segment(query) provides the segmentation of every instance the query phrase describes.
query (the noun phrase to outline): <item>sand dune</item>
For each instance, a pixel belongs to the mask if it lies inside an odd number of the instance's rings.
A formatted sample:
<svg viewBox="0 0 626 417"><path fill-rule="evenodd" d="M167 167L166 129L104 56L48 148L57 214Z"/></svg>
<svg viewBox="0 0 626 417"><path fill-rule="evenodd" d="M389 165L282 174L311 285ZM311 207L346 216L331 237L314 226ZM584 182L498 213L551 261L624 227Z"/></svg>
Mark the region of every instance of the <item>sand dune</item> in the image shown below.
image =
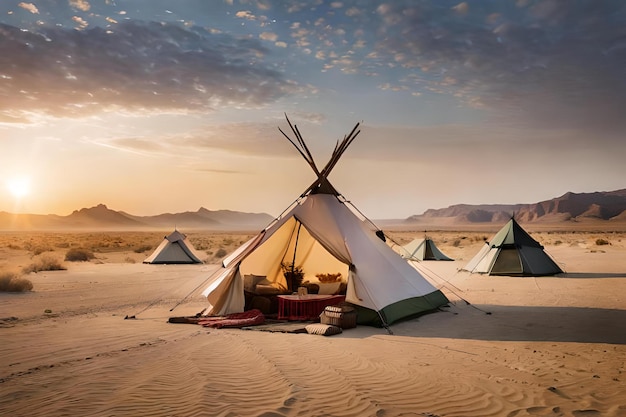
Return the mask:
<svg viewBox="0 0 626 417"><path fill-rule="evenodd" d="M561 276L532 278L488 277L458 271L481 246L480 234L450 233L435 236L439 247L457 260L453 262L427 262L420 265L427 277L444 290L453 303L443 311L393 325L391 330L361 326L331 337L231 329L209 329L195 325L166 323L170 316L194 315L207 305L193 292L218 265L150 265L118 262L129 254L107 255L112 262L71 264L66 271L44 272L28 275L36 290L23 294L0 293L0 411L6 416L311 416L626 416L626 238L610 234L612 245L594 246L595 235L565 234L544 236L547 249L567 272ZM409 233L398 235L399 239L409 239Z"/></svg>

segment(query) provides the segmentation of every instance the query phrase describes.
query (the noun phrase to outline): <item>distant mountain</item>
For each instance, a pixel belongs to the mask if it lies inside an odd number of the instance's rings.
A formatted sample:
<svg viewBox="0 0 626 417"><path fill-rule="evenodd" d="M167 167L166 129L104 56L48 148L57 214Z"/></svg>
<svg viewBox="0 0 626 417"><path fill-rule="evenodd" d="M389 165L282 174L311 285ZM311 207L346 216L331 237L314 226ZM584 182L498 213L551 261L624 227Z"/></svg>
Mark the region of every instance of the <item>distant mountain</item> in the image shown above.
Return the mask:
<svg viewBox="0 0 626 417"><path fill-rule="evenodd" d="M483 223L494 222L501 223L514 215L517 220L525 222L552 222L575 221L585 219L612 220L626 220L626 189L616 190L617 191L586 193L575 193L569 192L559 197L531 204L524 204L504 205L500 204L490 205L475 205L459 204L440 209L430 209L419 215L414 215L407 218L405 222L443 221L450 223Z"/></svg>
<svg viewBox="0 0 626 417"><path fill-rule="evenodd" d="M151 216L138 216L119 211L112 210L102 203L93 207L76 210L67 216L52 215L16 214L4 212L0 212L0 230L66 230L79 229L88 230L101 229L130 230L153 229L174 229L239 230L254 230L263 228L274 219L269 214L261 213L249 213L224 210L212 211L202 207L197 212L168 213Z"/></svg>

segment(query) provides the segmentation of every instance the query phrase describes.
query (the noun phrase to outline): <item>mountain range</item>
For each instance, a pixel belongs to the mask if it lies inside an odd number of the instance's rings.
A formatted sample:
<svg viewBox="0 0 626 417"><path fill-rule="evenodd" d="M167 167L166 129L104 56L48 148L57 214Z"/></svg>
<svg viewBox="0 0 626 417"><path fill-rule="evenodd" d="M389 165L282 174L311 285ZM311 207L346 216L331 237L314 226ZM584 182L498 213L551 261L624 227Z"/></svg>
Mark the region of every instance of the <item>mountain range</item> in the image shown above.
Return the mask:
<svg viewBox="0 0 626 417"><path fill-rule="evenodd" d="M109 209L104 203L93 207L77 210L66 216L55 215L19 214L0 212L0 230L95 230L99 229L118 230L178 229L215 230L260 230L269 224L273 219L271 215L264 213L250 213L226 210L211 211L203 207L194 212L168 213L150 216L139 216ZM411 216L400 221L405 225L438 224L447 225L503 223L513 216L520 222L529 223L565 223L587 220L626 222L626 189L606 192L576 193L569 192L559 197L530 204L482 204L478 205L460 204L450 206L446 208L426 210L423 214ZM382 219L379 224L396 224Z"/></svg>
<svg viewBox="0 0 626 417"><path fill-rule="evenodd" d="M112 210L103 204L92 207L73 211L70 215L64 216L57 215L15 214L0 211L0 230L70 230L81 229L85 230L102 229L131 230L154 229L175 229L242 230L256 230L264 227L274 218L268 214L262 213L249 213L226 210L211 211L205 208L201 208L195 212L167 213L150 216L138 216L119 211Z"/></svg>
<svg viewBox="0 0 626 417"><path fill-rule="evenodd" d="M501 204L470 205L464 204L453 205L443 209L430 209L419 215L413 215L406 219L406 223L417 222L440 222L445 221L449 223L486 223L493 222L502 223L514 216L517 221L528 223L547 223L574 222L589 219L612 221L626 221L626 189L616 190L617 191L585 193L575 193L569 192L559 197L530 204L515 204L511 205Z"/></svg>

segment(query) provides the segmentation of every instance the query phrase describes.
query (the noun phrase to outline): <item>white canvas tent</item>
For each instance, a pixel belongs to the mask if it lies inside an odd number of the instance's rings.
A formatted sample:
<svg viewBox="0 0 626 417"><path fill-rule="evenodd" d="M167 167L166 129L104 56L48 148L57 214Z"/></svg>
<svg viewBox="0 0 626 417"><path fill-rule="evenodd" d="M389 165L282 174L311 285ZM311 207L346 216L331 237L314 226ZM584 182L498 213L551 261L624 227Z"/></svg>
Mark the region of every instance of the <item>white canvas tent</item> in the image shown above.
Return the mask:
<svg viewBox="0 0 626 417"><path fill-rule="evenodd" d="M439 250L433 240L428 237L423 238L417 238L405 245L399 247L397 251L405 259L421 261L427 260L444 261L452 261L453 259L448 257Z"/></svg>
<svg viewBox="0 0 626 417"><path fill-rule="evenodd" d="M174 230L171 234L167 235L151 255L143 261L143 263L156 264L185 264L202 263L192 244L188 241L186 236L177 230Z"/></svg>
<svg viewBox="0 0 626 417"><path fill-rule="evenodd" d="M319 178L302 194L298 200L270 225L224 260L222 268L203 292L211 305L207 315L219 315L242 312L244 308L244 276L249 275L260 276L273 285L283 288L289 286L281 270L281 262L293 263L303 268L306 279L315 279L315 274L341 272L347 283L346 300L358 309L358 323L387 326L396 321L434 310L448 303L447 298L386 244L373 230L348 207L347 203L328 181L327 176L347 147L358 134L358 124L342 142L338 143L327 165L319 172L296 127L289 124L297 138L299 146L281 131L307 161Z"/></svg>
<svg viewBox="0 0 626 417"><path fill-rule="evenodd" d="M463 269L471 272L492 275L523 276L536 276L553 275L563 272L553 259L545 252L543 246L533 239L512 217L509 222L489 241L482 248Z"/></svg>

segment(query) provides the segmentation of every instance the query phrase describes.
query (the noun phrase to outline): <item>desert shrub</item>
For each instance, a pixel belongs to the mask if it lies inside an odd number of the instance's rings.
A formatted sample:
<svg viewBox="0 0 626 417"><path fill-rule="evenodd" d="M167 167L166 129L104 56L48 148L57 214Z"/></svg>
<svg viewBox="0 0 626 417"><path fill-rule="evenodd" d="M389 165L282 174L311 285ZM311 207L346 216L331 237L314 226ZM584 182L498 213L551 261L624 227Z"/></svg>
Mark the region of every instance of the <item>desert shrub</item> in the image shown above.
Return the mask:
<svg viewBox="0 0 626 417"><path fill-rule="evenodd" d="M45 252L52 251L53 251L53 249L49 247L38 246L32 248L32 252L34 256L37 256Z"/></svg>
<svg viewBox="0 0 626 417"><path fill-rule="evenodd" d="M134 258L130 257L126 257L124 261L127 263L131 263L132 264L136 263L136 260Z"/></svg>
<svg viewBox="0 0 626 417"><path fill-rule="evenodd" d="M69 248L70 244L69 242L60 242L56 244L57 249L58 248L63 248L61 249Z"/></svg>
<svg viewBox="0 0 626 417"><path fill-rule="evenodd" d="M50 256L45 255L40 257L37 261L30 265L23 268L23 272L26 273L45 271L67 270L57 259Z"/></svg>
<svg viewBox="0 0 626 417"><path fill-rule="evenodd" d="M455 247L459 247L461 243L461 240L459 239L457 239L451 244Z"/></svg>
<svg viewBox="0 0 626 417"><path fill-rule="evenodd" d="M215 253L214 257L221 258L227 255L228 252L223 248L219 248Z"/></svg>
<svg viewBox="0 0 626 417"><path fill-rule="evenodd" d="M17 274L9 272L0 273L0 292L24 292L33 290L33 285L31 281L27 279L18 276Z"/></svg>
<svg viewBox="0 0 626 417"><path fill-rule="evenodd" d="M554 243L554 245L561 245L563 242L560 240L556 240Z"/></svg>
<svg viewBox="0 0 626 417"><path fill-rule="evenodd" d="M208 242L201 241L196 244L194 244L192 243L196 249L205 251L210 249L211 248L211 244L212 243Z"/></svg>
<svg viewBox="0 0 626 417"><path fill-rule="evenodd" d="M65 256L65 261L73 262L77 262L88 261L94 258L94 254L90 251L85 249L75 248L77 249L69 249Z"/></svg>
<svg viewBox="0 0 626 417"><path fill-rule="evenodd" d="M604 245L608 245L610 244L608 240L600 238L598 238L597 240L596 238L595 244L598 246Z"/></svg>
<svg viewBox="0 0 626 417"><path fill-rule="evenodd" d="M15 250L21 250L22 248L21 246L13 244L9 244L6 246L10 249Z"/></svg>
<svg viewBox="0 0 626 417"><path fill-rule="evenodd" d="M150 245L143 245L134 249L134 252L137 253L142 253L148 251L152 249L152 246Z"/></svg>

